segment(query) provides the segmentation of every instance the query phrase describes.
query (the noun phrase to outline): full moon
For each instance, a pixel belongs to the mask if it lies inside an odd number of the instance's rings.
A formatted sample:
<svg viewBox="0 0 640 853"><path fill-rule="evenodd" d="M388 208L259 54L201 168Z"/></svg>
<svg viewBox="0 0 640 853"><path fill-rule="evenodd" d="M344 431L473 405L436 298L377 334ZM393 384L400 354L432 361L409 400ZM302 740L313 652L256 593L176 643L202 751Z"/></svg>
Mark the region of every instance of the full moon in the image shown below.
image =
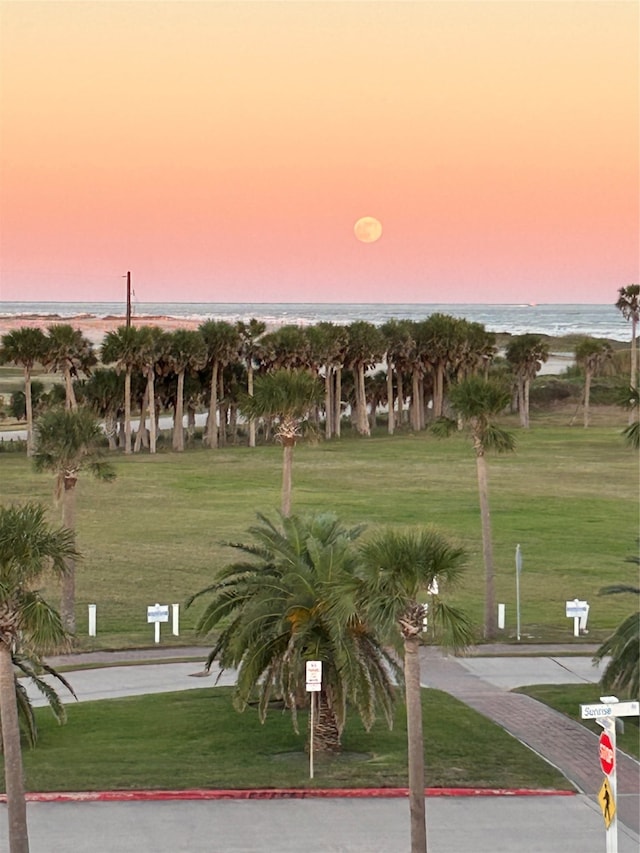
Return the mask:
<svg viewBox="0 0 640 853"><path fill-rule="evenodd" d="M382 233L382 226L379 220L370 216L366 216L357 220L354 226L354 234L359 241L366 243L372 243L378 240Z"/></svg>

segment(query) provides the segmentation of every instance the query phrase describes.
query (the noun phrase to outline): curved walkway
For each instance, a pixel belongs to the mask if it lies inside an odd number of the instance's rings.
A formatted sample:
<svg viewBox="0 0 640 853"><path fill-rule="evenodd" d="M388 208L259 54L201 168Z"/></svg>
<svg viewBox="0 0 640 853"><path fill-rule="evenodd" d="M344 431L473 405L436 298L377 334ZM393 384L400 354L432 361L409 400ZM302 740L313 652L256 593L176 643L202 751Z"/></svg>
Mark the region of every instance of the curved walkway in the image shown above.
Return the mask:
<svg viewBox="0 0 640 853"><path fill-rule="evenodd" d="M449 693L496 723L558 768L577 788L595 801L604 778L598 759L598 736L577 722L525 695L509 692L521 666L511 646L509 656L484 658L482 667L477 666L481 651L467 658L445 656L439 648L425 646L421 651L421 664L423 684ZM636 833L640 833L640 775L638 762L617 750L617 804L619 820ZM553 661L557 667L566 668L572 659L552 655L540 660ZM599 701L598 686L594 683L593 703ZM506 651L503 647L492 647L492 654ZM504 674L510 668L514 675L510 679ZM580 677L567 679L575 683ZM525 679L522 684L533 683ZM481 669L483 677L477 674Z"/></svg>

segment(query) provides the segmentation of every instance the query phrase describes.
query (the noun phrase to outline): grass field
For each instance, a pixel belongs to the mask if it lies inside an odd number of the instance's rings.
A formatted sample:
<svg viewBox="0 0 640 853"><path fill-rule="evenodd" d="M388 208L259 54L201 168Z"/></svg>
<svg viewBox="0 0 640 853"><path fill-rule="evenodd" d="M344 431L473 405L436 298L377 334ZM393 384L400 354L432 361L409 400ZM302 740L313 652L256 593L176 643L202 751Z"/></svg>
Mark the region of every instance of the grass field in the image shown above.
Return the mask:
<svg viewBox="0 0 640 853"><path fill-rule="evenodd" d="M153 627L145 622L147 605L179 603L210 582L216 569L234 556L222 542L243 540L258 511L274 516L280 502L281 450L278 446L230 447L211 452L199 446L180 454L113 456L118 476L114 484L101 484L82 474L78 486L78 543L84 557L77 574L78 631L81 648L153 645ZM535 415L529 432L518 429L511 420L517 440L517 453L490 457L490 487L498 601L507 604L506 640L515 634L515 546L522 547L521 612L523 641L573 640L572 621L565 616L565 601L576 597L590 601L589 641L599 641L638 604L628 596L598 597L598 589L607 583L636 581L637 568L624 559L635 551L638 532L638 458L619 438L626 417L620 410L594 419L595 427L569 426L568 413ZM370 532L384 525L433 525L468 550L468 571L455 597L479 627L482 617L483 575L475 461L470 442L461 434L441 441L426 433L387 436L382 429L371 438L300 444L295 452L293 512L332 510L347 524L366 523ZM50 475L36 474L24 455L3 452L0 456L1 502L39 500L51 507L50 519L57 521L60 511L53 506L53 483ZM168 626L163 626L163 642L194 643L193 625L198 612L181 610L181 639L172 638ZM97 603L98 637L87 638L87 603ZM46 593L57 601L57 590L51 586Z"/></svg>
<svg viewBox="0 0 640 853"><path fill-rule="evenodd" d="M349 715L343 737L344 752L340 757L316 758L314 780L310 780L308 758L304 751L307 713L299 714L300 735L293 732L290 716L275 707L261 726L255 707L238 714L231 705L231 689L214 687L168 694L83 703L70 706L68 724L59 728L48 709L38 709L39 741L36 749L23 752L27 791L79 791L148 788L156 789L294 787L407 787L407 748L404 704L399 702L392 731L380 720L367 734L355 715ZM553 767L494 724L450 696L435 690L423 690L426 778L427 787L495 787L571 789L570 783Z"/></svg>

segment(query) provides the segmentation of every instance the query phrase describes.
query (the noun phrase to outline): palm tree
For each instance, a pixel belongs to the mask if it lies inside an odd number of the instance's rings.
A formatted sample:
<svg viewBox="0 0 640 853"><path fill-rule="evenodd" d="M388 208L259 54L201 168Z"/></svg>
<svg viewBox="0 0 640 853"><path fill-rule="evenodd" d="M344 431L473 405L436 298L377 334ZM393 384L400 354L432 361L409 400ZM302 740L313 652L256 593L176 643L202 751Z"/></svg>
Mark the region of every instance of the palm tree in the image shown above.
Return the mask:
<svg viewBox="0 0 640 853"><path fill-rule="evenodd" d="M65 528L75 532L76 520L76 487L79 474L83 470L87 470L100 480L111 481L116 477L114 466L104 460L102 450L103 434L100 426L92 412L84 407L76 411L55 409L45 413L36 423L36 439L34 457L34 466L37 471L52 471L55 475L55 495L62 503L62 523ZM75 557L68 557L67 570L62 580L61 611L63 625L70 634L75 633Z"/></svg>
<svg viewBox="0 0 640 853"><path fill-rule="evenodd" d="M549 352L549 346L539 335L531 334L523 334L512 339L505 350L505 356L514 371L517 395L517 404L520 417L520 423L523 428L529 428L529 396L530 384L537 374L543 363L548 360Z"/></svg>
<svg viewBox="0 0 640 853"><path fill-rule="evenodd" d="M120 326L114 331L109 331L105 336L101 349L101 359L104 364L110 364L115 363L117 372L124 371L125 378L124 395L124 410L125 454L129 456L132 452L131 433L131 378L133 369L139 361L140 351L140 339L139 330L132 326Z"/></svg>
<svg viewBox="0 0 640 853"><path fill-rule="evenodd" d="M640 404L640 388L639 387L622 390L619 397L619 405L632 411L634 415L629 424L622 432L623 437L626 444L633 449L638 450L640 447L640 422L638 419L637 414Z"/></svg>
<svg viewBox="0 0 640 853"><path fill-rule="evenodd" d="M282 517L277 525L259 513L258 524L248 529L252 542L230 544L242 557L219 570L213 584L192 596L186 606L203 597L209 599L195 627L200 637L216 632L216 642L207 659L207 669L217 659L222 669L238 668L235 706L242 711L257 691L260 718L263 722L274 692L291 712L295 728L297 711L304 697L305 662L309 660L322 660L322 686L318 698L318 723L313 732L313 750L326 753L340 752L340 740L348 705L356 708L367 729L371 726L379 709L391 725L398 667L392 655L386 650L354 604L354 597L339 592L353 584L357 558L353 545L363 528L346 529L333 514Z"/></svg>
<svg viewBox="0 0 640 853"><path fill-rule="evenodd" d="M594 662L601 662L607 657L611 658L602 675L600 683L604 691L620 691L634 698L640 698L640 611L629 615L603 643L594 655ZM619 584L605 587L599 590L599 595L626 594L640 595L640 587ZM640 557L629 557L627 561L640 564Z"/></svg>
<svg viewBox="0 0 640 853"><path fill-rule="evenodd" d="M266 323L252 317L248 324L238 320L236 328L240 337L240 354L245 364L247 373L247 392L249 396L253 396L254 376L254 369L256 360L261 351L261 338L266 330ZM256 444L256 435L255 420L250 417L248 426L249 432L249 447L253 448Z"/></svg>
<svg viewBox="0 0 640 853"><path fill-rule="evenodd" d="M209 412L204 439L204 443L209 447L214 448L218 447L218 390L220 374L224 367L231 362L233 358L237 356L241 345L240 333L237 327L224 321L210 320L200 325L199 330L205 342L207 364L211 369L211 377L209 397Z"/></svg>
<svg viewBox="0 0 640 853"><path fill-rule="evenodd" d="M445 603L440 597L441 590L456 583L461 577L465 555L463 550L450 544L439 534L430 530L422 529L415 531L382 531L361 546L360 594L370 622L379 629L390 644L398 650L403 649L405 694L406 700L412 853L426 853L425 786L419 651L421 634L424 630L424 620L427 613L430 631L442 630L446 640L458 649L471 643L473 638L470 623L461 611ZM438 593L430 596L432 602L427 610L424 602L430 590L434 592L437 584Z"/></svg>
<svg viewBox="0 0 640 853"><path fill-rule="evenodd" d="M385 349L385 342L381 330L372 324L365 321L355 321L347 326L348 340L345 356L345 365L353 369L355 384L355 423L357 432L361 435L370 435L370 430L366 404L365 381L365 371L374 366L382 360Z"/></svg>
<svg viewBox="0 0 640 853"><path fill-rule="evenodd" d="M592 378L600 372L607 361L611 361L613 354L613 349L606 341L592 338L586 338L575 348L575 358L577 363L583 367L585 376L583 404L584 412L584 427L588 429L590 410L590 394Z"/></svg>
<svg viewBox="0 0 640 853"><path fill-rule="evenodd" d="M46 338L43 332L38 328L26 328L17 329L2 336L0 346L0 365L9 363L23 367L27 434L26 444L27 456L31 456L33 451L33 420L31 378L32 371L35 363L42 361L44 355Z"/></svg>
<svg viewBox="0 0 640 853"><path fill-rule="evenodd" d="M149 454L155 454L157 447L157 432L158 428L156 406L155 381L158 364L166 355L169 345L169 334L157 327L143 326L138 329L138 336L137 365L142 371L143 375L146 379L146 386L144 397L149 415ZM145 423L145 405L143 402L139 434L136 438L135 451L139 449L138 440L146 428Z"/></svg>
<svg viewBox="0 0 640 853"><path fill-rule="evenodd" d="M48 327L43 363L50 371L62 372L64 379L66 399L66 408L77 409L77 403L73 387L73 378L78 376L80 372L90 375L91 369L97 362L95 354L90 340L83 335L80 329L74 329L70 324L55 324Z"/></svg>
<svg viewBox="0 0 640 853"><path fill-rule="evenodd" d="M281 512L285 517L289 515L291 509L293 452L298 439L302 434L302 425L312 409L321 399L322 390L317 379L305 370L294 370L280 369L273 373L263 374L256 377L253 397L245 396L240 405L241 411L249 418L269 417L277 420L276 438L281 441L283 448L283 467Z"/></svg>
<svg viewBox="0 0 640 853"><path fill-rule="evenodd" d="M118 417L123 408L125 392L124 387L124 377L113 369L97 368L83 386L85 404L98 416L104 421L104 429L111 450L117 450L116 444Z"/></svg>
<svg viewBox="0 0 640 853"><path fill-rule="evenodd" d="M169 336L168 359L177 378L177 388L175 404L174 425L172 444L173 450L180 452L184 451L184 432L183 423L185 374L193 373L202 368L206 361L206 345L200 332L192 330L178 329Z"/></svg>
<svg viewBox="0 0 640 853"><path fill-rule="evenodd" d="M637 387L637 370L638 366L637 351L637 327L640 320L640 284L632 284L618 289L618 299L615 306L622 314L625 320L631 320L632 327L631 336L631 361L630 386L633 388ZM634 413L630 413L630 418L635 417Z"/></svg>
<svg viewBox="0 0 640 853"><path fill-rule="evenodd" d="M488 475L486 459L486 452L493 449L497 452L514 451L515 441L513 434L499 427L494 421L509 404L510 392L500 381L472 376L453 386L450 390L449 398L452 406L464 423L469 426L476 458L477 474L482 530L483 558L485 573L484 633L486 639L494 638L497 631L497 617L495 595L493 550L490 515ZM440 419L431 427L438 436L447 435L458 427L455 421Z"/></svg>
<svg viewBox="0 0 640 853"><path fill-rule="evenodd" d="M29 847L18 708L18 695L15 688L14 655L22 648L43 652L59 648L65 641L66 635L58 614L41 596L36 588L45 570L60 575L65 573L68 561L77 557L72 531L51 528L46 524L42 507L35 503L21 506L0 507L0 720L4 758L4 771L6 788L10 853L28 853Z"/></svg>

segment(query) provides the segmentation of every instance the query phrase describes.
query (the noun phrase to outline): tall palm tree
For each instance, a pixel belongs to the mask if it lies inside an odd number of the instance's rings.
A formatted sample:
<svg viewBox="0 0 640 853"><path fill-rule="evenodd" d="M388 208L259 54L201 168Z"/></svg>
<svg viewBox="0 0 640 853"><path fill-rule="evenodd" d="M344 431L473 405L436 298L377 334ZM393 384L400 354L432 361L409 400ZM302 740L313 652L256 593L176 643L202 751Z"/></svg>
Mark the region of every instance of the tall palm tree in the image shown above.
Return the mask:
<svg viewBox="0 0 640 853"><path fill-rule="evenodd" d="M240 355L244 362L247 373L247 392L249 396L253 396L254 376L255 363L261 351L261 339L266 330L266 323L251 317L249 324L239 320L236 327L240 338ZM248 444L252 448L256 446L256 430L255 419L249 418L248 428L249 432Z"/></svg>
<svg viewBox="0 0 640 853"><path fill-rule="evenodd" d="M347 326L348 340L345 356L345 365L353 369L355 382L355 423L357 432L361 435L370 435L370 430L366 404L365 381L365 371L374 366L382 360L385 349L385 342L381 330L372 324L365 321L355 321Z"/></svg>
<svg viewBox="0 0 640 853"><path fill-rule="evenodd" d="M618 299L615 306L622 314L625 320L631 320L631 360L630 387L635 388L638 384L637 331L638 323L640 320L640 284L631 284L625 287L621 287L618 291ZM637 416L630 412L630 419Z"/></svg>
<svg viewBox="0 0 640 853"><path fill-rule="evenodd" d="M297 707L304 701L305 662L309 660L322 661L322 686L318 698L318 723L313 732L313 749L327 753L340 752L340 738L349 705L355 708L368 729L381 709L390 725L395 694L394 676L399 675L396 662L358 610L352 595L340 592L353 584L357 558L353 544L363 528L345 528L333 514L282 517L277 525L259 513L258 523L249 529L251 542L231 544L241 557L218 571L214 583L191 597L186 606L203 597L208 600L195 628L200 636L216 633L216 642L207 659L207 668L217 659L222 669L238 668L235 706L242 711L256 691L262 721L267 713L270 699L275 692L292 714L295 727Z"/></svg>
<svg viewBox="0 0 640 853"><path fill-rule="evenodd" d="M41 362L44 356L46 339L44 333L38 328L24 327L7 333L2 336L0 346L0 365L9 363L23 367L24 379L27 436L26 441L27 456L31 456L33 451L33 420L31 378L32 371L36 362Z"/></svg>
<svg viewBox="0 0 640 853"><path fill-rule="evenodd" d="M43 508L35 503L21 506L0 507L0 721L2 736L8 819L9 853L28 853L29 846L18 709L18 695L15 688L14 657L22 647L40 653L59 648L67 638L58 613L40 596L37 586L44 572L52 570L55 574L64 575L69 560L77 556L72 531L51 528L46 524Z"/></svg>
<svg viewBox="0 0 640 853"><path fill-rule="evenodd" d="M410 801L411 853L426 853L425 786L419 651L420 636L424 630L424 619L428 612L429 630L442 632L445 639L458 649L472 643L473 636L468 618L458 609L447 604L440 596L441 591L459 581L463 570L464 551L448 542L440 534L428 529L400 531L390 529L379 533L361 546L360 595L371 623L379 629L390 644L403 653L407 725ZM424 603L430 591L435 591L436 583L438 592L432 595L428 611Z"/></svg>
<svg viewBox="0 0 640 853"><path fill-rule="evenodd" d="M613 350L610 344L603 340L592 338L586 338L577 345L575 351L576 362L584 369L585 377L583 403L583 421L585 429L589 427L590 405L590 396L591 384L593 377L601 372L605 364L613 359Z"/></svg>
<svg viewBox="0 0 640 853"><path fill-rule="evenodd" d="M183 423L185 374L194 373L203 367L206 361L206 345L200 332L193 330L178 329L169 336L168 360L177 378L177 384L172 445L173 450L180 452L184 451L184 432Z"/></svg>
<svg viewBox="0 0 640 853"><path fill-rule="evenodd" d="M73 387L73 378L78 377L81 372L90 376L91 368L98 362L91 341L83 335L81 329L74 329L70 324L52 324L47 331L45 351L43 358L43 363L48 370L55 372L62 372L64 380L66 398L65 407L75 410L78 406Z"/></svg>
<svg viewBox="0 0 640 853"><path fill-rule="evenodd" d="M511 366L515 376L518 411L520 416L520 423L523 428L529 428L529 400L530 384L541 368L542 364L548 360L549 352L549 345L538 335L528 333L512 338L505 351L505 357Z"/></svg>
<svg viewBox="0 0 640 853"><path fill-rule="evenodd" d="M116 330L107 332L101 347L101 360L106 365L115 363L117 372L124 371L125 380L124 391L124 410L125 454L129 456L132 452L131 431L131 381L132 371L139 361L140 347L140 338L139 331L136 327L121 325Z"/></svg>
<svg viewBox="0 0 640 853"><path fill-rule="evenodd" d="M140 427L134 448L134 452L138 451L141 444L143 432L146 428L145 420L145 410L148 410L149 418L149 454L156 454L158 425L157 420L157 408L155 388L155 380L159 362L165 357L169 346L169 335L159 327L143 326L138 329L137 365L146 380L146 385L141 413Z"/></svg>
<svg viewBox="0 0 640 853"><path fill-rule="evenodd" d="M483 555L485 573L484 638L493 639L497 631L497 617L495 596L494 563L490 514L488 474L486 458L487 451L505 452L515 450L515 440L512 433L498 426L494 421L508 405L510 397L509 390L499 381L474 375L451 387L449 397L451 405L463 422L469 427L475 453L482 529ZM448 434L457 428L457 422L443 418L433 424L432 430L439 436Z"/></svg>
<svg viewBox="0 0 640 853"><path fill-rule="evenodd" d="M237 327L224 321L211 320L199 325L199 331L203 338L206 348L206 361L211 370L211 377L209 393L209 413L205 432L204 441L207 446L213 448L218 447L218 389L221 370L238 355L241 344L240 332Z"/></svg>
<svg viewBox="0 0 640 853"><path fill-rule="evenodd" d="M241 410L246 416L255 418L264 417L275 419L277 423L276 437L283 445L283 466L281 511L284 517L289 516L291 509L293 452L298 439L302 434L302 425L315 405L320 402L322 390L317 378L305 370L293 370L281 369L274 372L256 376L253 397L245 396L240 405Z"/></svg>
<svg viewBox="0 0 640 853"><path fill-rule="evenodd" d="M80 472L85 469L100 480L111 481L116 476L114 467L103 458L102 446L103 436L100 426L92 412L85 408L81 408L76 411L55 409L45 413L36 423L36 438L34 456L34 466L37 471L52 471L55 476L55 496L61 501L63 526L75 532L76 520L76 486ZM70 634L75 633L75 559L72 555L67 561L67 569L62 580L61 611L63 625Z"/></svg>

